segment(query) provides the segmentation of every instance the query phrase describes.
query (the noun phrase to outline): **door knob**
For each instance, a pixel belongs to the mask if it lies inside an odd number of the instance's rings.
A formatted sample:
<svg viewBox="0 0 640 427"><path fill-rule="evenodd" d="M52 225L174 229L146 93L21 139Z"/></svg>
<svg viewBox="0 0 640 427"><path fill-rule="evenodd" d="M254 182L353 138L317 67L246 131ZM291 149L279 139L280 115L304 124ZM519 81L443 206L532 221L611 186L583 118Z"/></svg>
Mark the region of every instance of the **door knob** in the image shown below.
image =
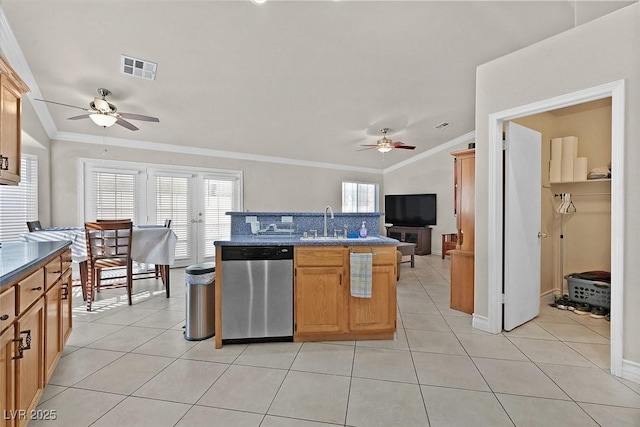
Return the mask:
<svg viewBox="0 0 640 427"><path fill-rule="evenodd" d="M545 233L538 232L538 238L546 238L549 236Z"/></svg>

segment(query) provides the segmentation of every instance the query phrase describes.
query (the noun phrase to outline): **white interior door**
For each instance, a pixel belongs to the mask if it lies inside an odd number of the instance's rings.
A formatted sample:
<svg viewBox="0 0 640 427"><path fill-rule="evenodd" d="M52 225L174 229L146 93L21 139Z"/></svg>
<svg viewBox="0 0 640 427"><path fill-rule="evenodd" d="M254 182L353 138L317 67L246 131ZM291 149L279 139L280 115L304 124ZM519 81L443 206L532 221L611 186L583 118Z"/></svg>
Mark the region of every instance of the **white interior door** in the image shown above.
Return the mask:
<svg viewBox="0 0 640 427"><path fill-rule="evenodd" d="M541 220L541 133L508 121L506 129L505 187L504 238L504 313L503 329L508 331L536 317L539 313L540 296Z"/></svg>

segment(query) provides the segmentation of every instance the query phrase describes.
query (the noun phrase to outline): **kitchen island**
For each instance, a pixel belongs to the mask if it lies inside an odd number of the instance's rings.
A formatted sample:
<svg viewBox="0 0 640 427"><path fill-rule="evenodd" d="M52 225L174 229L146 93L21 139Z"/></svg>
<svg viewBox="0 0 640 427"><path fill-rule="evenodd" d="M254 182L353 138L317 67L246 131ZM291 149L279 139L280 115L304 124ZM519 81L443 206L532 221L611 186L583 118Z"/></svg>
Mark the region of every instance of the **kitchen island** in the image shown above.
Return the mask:
<svg viewBox="0 0 640 427"><path fill-rule="evenodd" d="M330 229L333 235L312 237L307 229L323 228L315 220L323 220L323 214L304 213L304 228L297 224L293 235L252 235L250 227L226 240L216 241L215 327L215 347L221 349L223 342L236 342L227 339L229 334L224 322L236 321L238 316L251 317L255 326L255 318L270 322L269 306L279 315L290 323L290 333L279 333L277 337L265 336L255 339L258 335L247 336L245 342L277 340L309 341L393 339L396 329L396 275L397 263L396 250L397 240L380 236L377 231L379 214L341 214L340 223L349 223L348 228L352 229L363 221L373 225L371 232L366 238L347 238L338 234L342 225ZM353 297L351 286L351 254L371 253L371 298ZM279 255L277 275L263 278L258 272L276 271L270 261L256 259L250 254L240 270L225 255L225 247L245 248L248 254L290 252L287 257ZM267 297L239 310L237 300L254 300L264 287L280 289L277 302ZM229 274L225 275L225 268L240 272L249 271L247 278L234 283ZM237 287L251 286L245 296L230 295ZM292 216L295 223L296 213L269 213L270 218ZM287 293L291 297L287 307L277 306ZM239 218L236 230L249 222L238 213ZM300 234L302 230L308 231L306 237ZM282 258L289 258L288 264L282 262ZM243 213L253 218L259 215ZM270 226L271 231L278 228ZM264 306L266 311L259 311Z"/></svg>
<svg viewBox="0 0 640 427"><path fill-rule="evenodd" d="M7 426L22 426L26 425L42 394L44 387L54 371L72 329L71 278L71 241L31 243L4 243L0 245L0 411Z"/></svg>

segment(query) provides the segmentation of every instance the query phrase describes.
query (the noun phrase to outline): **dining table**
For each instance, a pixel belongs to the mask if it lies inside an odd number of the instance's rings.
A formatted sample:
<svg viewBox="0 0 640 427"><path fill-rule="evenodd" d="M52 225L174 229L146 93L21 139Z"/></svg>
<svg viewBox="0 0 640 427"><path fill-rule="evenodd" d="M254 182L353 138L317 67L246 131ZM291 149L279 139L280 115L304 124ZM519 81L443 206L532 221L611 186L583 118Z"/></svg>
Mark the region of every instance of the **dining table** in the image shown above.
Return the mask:
<svg viewBox="0 0 640 427"><path fill-rule="evenodd" d="M175 249L178 238L174 232L169 228L158 225L142 225L132 227L131 257L134 262L142 264L152 264L159 267L160 274L165 288L166 297L170 298L170 282L169 267L175 263ZM79 274L83 289L86 289L88 277L88 267L85 229L80 227L54 227L21 234L22 240L29 242L60 241L72 241L71 250L72 261L78 264ZM147 274L146 278L152 272L145 269L141 272L136 273L133 275Z"/></svg>

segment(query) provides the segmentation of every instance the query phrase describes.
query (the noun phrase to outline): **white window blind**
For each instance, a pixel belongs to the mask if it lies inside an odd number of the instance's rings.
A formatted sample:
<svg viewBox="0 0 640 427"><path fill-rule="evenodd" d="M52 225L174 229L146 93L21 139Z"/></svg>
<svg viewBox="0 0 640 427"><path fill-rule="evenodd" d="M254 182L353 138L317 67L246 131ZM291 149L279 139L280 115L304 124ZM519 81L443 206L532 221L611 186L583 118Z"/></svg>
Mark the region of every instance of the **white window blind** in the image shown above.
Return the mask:
<svg viewBox="0 0 640 427"><path fill-rule="evenodd" d="M156 206L156 213L155 224L164 224L165 219L172 219L171 227L177 236L178 240L176 246L175 255L177 259L187 258L190 256L189 235L191 233L192 205L189 201L189 182L190 178L185 177L167 176L155 176Z"/></svg>
<svg viewBox="0 0 640 427"><path fill-rule="evenodd" d="M376 212L378 205L378 184L350 182L342 182L342 212Z"/></svg>
<svg viewBox="0 0 640 427"><path fill-rule="evenodd" d="M231 217L224 214L234 209L234 196L235 180L208 178L204 178L204 192L203 196L205 216L205 257L215 256L214 240L230 239L230 231Z"/></svg>
<svg viewBox="0 0 640 427"><path fill-rule="evenodd" d="M23 154L21 157L21 180L18 186L0 186L0 242L19 241L19 235L28 232L26 221L38 220L38 163L37 156Z"/></svg>
<svg viewBox="0 0 640 427"><path fill-rule="evenodd" d="M96 219L131 219L135 222L136 216L136 203L137 199L136 188L136 173L93 171L92 176L93 185L92 186L94 201L93 205Z"/></svg>

